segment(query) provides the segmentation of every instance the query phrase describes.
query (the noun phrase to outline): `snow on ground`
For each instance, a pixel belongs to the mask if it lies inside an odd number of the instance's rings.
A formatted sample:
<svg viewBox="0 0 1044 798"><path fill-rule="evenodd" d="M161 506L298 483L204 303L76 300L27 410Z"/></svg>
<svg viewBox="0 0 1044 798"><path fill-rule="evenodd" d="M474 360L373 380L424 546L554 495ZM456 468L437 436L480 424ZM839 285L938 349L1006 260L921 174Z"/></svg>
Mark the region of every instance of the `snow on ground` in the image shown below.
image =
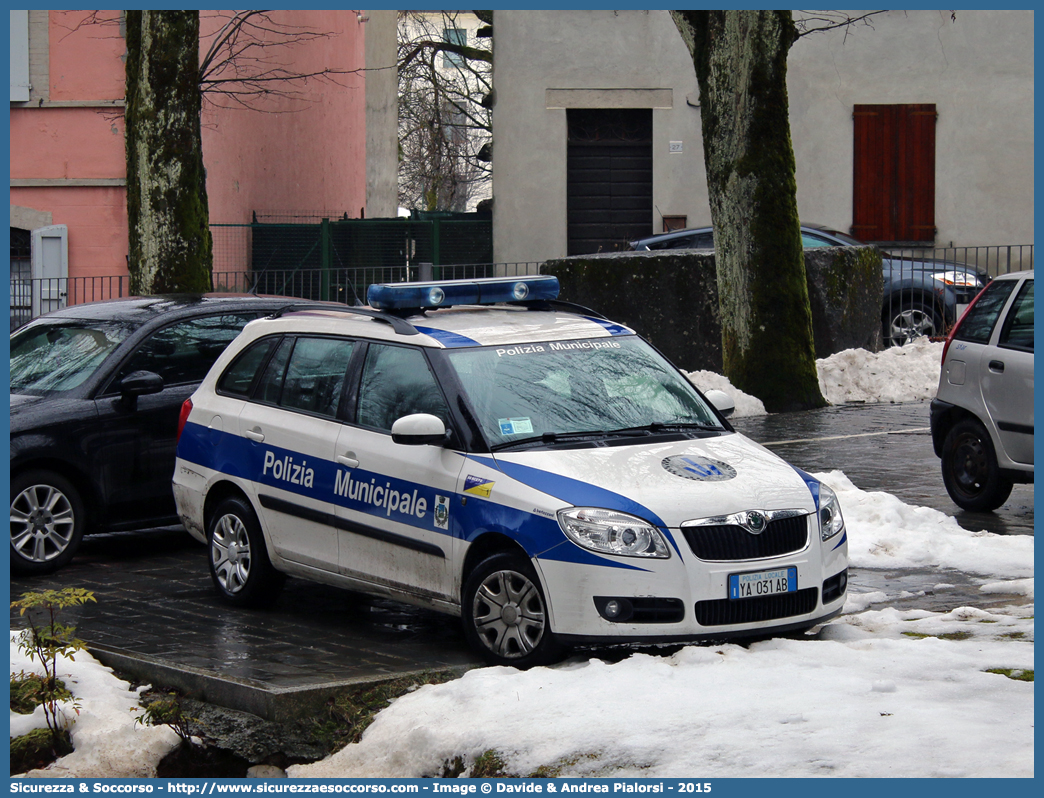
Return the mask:
<svg viewBox="0 0 1044 798"><path fill-rule="evenodd" d="M843 404L847 402L875 403L916 401L933 398L936 394L940 373L943 344L921 338L901 347L893 347L875 354L861 349L847 350L816 361L820 387L824 397L832 404ZM713 389L721 390L733 396L736 406L733 417L764 415L767 411L760 400L735 388L725 377L709 371L687 372L687 377L702 391Z"/></svg>
<svg viewBox="0 0 1044 798"><path fill-rule="evenodd" d="M154 776L157 763L178 744L178 736L167 726L152 727L136 723L141 714L138 695L147 687L132 690L127 682L116 677L111 669L102 665L86 651L74 653L74 658L58 657L57 672L79 704L78 710L69 704L62 704L63 713L71 723L71 737L75 750L45 770L30 772L30 776L92 778L135 777ZM12 738L46 726L41 706L32 716L10 712L10 733ZM31 661L16 645L20 632L11 631L10 673L28 672L44 674L39 664Z"/></svg>
<svg viewBox="0 0 1044 798"><path fill-rule="evenodd" d="M459 755L469 762L490 748L500 753L508 772L527 775L544 765L562 776L669 777L831 776L870 777L988 777L1033 775L1033 685L988 669L1033 669L1033 606L1025 604L987 611L967 606L946 613L873 607L894 598L881 593L850 594L843 615L828 624L817 639L774 639L749 645L689 646L664 658L641 652L615 664L579 656L557 666L521 672L510 668L481 668L447 684L422 687L383 710L359 742L320 762L289 768L291 777L416 777L433 775ZM817 475L839 492L854 566L895 569L936 565L980 575L984 592L1012 594L1016 603L1033 594L1033 537L969 533L937 510L906 505L889 494L860 491L840 472ZM145 775L176 741L171 731L134 725L137 694L84 652L59 667L82 705L72 729L76 751L39 775L127 777ZM12 714L12 734L23 733L33 722ZM12 641L12 670L30 669Z"/></svg>

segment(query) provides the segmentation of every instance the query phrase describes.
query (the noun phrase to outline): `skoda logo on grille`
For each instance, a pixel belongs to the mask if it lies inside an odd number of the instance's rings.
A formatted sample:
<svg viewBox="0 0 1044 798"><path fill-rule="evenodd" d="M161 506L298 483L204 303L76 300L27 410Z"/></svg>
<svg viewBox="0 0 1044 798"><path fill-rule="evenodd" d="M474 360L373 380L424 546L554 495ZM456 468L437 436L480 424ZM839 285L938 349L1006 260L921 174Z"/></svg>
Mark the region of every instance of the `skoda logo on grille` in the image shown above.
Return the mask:
<svg viewBox="0 0 1044 798"><path fill-rule="evenodd" d="M662 462L662 467L670 473L680 477L697 481L723 481L732 479L736 477L736 472L734 468L720 461L696 455L681 455L665 458Z"/></svg>
<svg viewBox="0 0 1044 798"><path fill-rule="evenodd" d="M744 525L748 532L754 535L760 535L765 529L767 525L767 519L762 513L755 511L751 511L746 513Z"/></svg>

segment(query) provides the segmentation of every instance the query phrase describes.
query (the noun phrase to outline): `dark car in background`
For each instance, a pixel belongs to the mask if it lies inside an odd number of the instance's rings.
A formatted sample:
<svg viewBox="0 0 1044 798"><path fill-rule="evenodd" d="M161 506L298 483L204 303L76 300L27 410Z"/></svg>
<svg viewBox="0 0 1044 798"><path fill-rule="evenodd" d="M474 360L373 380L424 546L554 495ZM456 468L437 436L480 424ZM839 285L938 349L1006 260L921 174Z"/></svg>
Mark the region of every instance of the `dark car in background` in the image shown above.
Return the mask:
<svg viewBox="0 0 1044 798"><path fill-rule="evenodd" d="M189 295L122 299L71 306L38 318L10 334L10 373L11 567L17 573L42 575L62 567L73 557L85 532L115 531L178 523L170 484L175 461L177 426L181 405L198 385L218 356L248 322L300 301L286 298L219 295Z"/></svg>
<svg viewBox="0 0 1044 798"><path fill-rule="evenodd" d="M884 293L882 307L882 340L885 345L901 345L917 337L942 336L956 321L965 308L989 280L988 275L979 273L970 265L927 258L899 257L883 253ZM709 227L693 228L656 235L630 242L631 249L638 251L676 249L714 249L713 229ZM802 224L801 231L804 248L862 246L866 244L841 232L820 225Z"/></svg>

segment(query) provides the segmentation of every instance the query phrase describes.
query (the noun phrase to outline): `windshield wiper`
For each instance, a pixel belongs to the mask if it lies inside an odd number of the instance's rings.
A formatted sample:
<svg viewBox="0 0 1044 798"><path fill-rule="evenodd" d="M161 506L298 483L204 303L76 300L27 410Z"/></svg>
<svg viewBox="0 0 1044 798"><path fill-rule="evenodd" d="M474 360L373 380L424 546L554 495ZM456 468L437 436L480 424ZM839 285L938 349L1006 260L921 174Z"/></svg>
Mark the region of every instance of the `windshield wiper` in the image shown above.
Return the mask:
<svg viewBox="0 0 1044 798"><path fill-rule="evenodd" d="M724 428L716 424L705 422L674 422L668 423L654 422L647 425L638 426L609 431L611 435L627 435L645 432L649 433L672 432L683 431L693 429L709 431L724 432Z"/></svg>
<svg viewBox="0 0 1044 798"><path fill-rule="evenodd" d="M509 448L539 445L547 445L569 441L603 438L610 434L604 430L594 430L592 431L557 432L546 432L542 434L496 444L490 447L493 452Z"/></svg>

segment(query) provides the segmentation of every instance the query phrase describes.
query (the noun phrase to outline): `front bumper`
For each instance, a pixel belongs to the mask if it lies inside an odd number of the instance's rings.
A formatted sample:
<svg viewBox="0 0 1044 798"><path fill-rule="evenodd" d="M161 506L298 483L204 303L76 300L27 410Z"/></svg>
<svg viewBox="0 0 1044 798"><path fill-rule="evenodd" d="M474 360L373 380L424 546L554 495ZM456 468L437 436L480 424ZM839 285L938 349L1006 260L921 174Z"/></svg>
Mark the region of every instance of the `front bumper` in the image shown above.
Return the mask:
<svg viewBox="0 0 1044 798"><path fill-rule="evenodd" d="M642 560L635 558L605 558L611 564L599 566L540 559L534 561L544 584L553 633L571 643L671 642L726 639L809 627L841 613L847 590L847 541L845 531L821 544L816 530L803 550L788 555L763 559L709 562L697 559L683 541L668 560ZM729 576L735 574L792 568L797 570L797 591L761 597L729 599ZM613 599L624 608L615 621L606 618L605 605Z"/></svg>

